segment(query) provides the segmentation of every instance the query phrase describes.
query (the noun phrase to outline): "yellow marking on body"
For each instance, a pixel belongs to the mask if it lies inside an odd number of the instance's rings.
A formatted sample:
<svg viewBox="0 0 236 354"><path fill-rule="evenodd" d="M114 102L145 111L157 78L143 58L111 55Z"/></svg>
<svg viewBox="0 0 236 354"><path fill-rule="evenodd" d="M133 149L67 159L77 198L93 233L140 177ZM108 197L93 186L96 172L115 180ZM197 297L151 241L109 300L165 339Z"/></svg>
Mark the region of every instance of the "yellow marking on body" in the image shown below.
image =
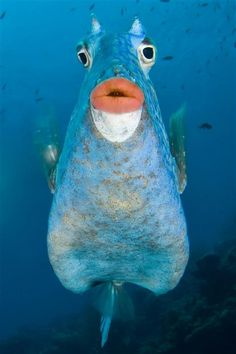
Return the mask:
<svg viewBox="0 0 236 354"><path fill-rule="evenodd" d="M146 188L148 184L148 180L145 176L141 174L137 175L132 175L115 170L114 169L113 173L118 176L119 176L123 179L122 183L125 182L129 182L127 181L138 179L138 180L142 180L144 187Z"/></svg>
<svg viewBox="0 0 236 354"><path fill-rule="evenodd" d="M125 211L129 213L142 207L143 203L143 201L138 193L134 192L127 191L125 194L124 198L121 198L117 196L113 195L109 195L107 200L106 201L106 209L112 214L116 213L116 211Z"/></svg>
<svg viewBox="0 0 236 354"><path fill-rule="evenodd" d="M83 145L83 149L85 153L89 153L90 152L89 143L87 142L86 141Z"/></svg>
<svg viewBox="0 0 236 354"><path fill-rule="evenodd" d="M50 234L49 238L50 236L52 251L52 256L56 258L61 255L68 251L69 251L73 248L76 248L80 246L80 240L76 240L76 244L75 245L75 241L69 240L71 239L66 238L64 233L56 231L54 231Z"/></svg>

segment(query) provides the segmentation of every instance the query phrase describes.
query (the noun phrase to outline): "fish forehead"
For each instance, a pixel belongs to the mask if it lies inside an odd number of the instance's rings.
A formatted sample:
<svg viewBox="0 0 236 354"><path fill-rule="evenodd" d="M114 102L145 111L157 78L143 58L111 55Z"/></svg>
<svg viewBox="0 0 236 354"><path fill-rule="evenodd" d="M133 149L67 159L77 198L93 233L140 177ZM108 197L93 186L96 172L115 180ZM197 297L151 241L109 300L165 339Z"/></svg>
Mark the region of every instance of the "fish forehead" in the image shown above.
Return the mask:
<svg viewBox="0 0 236 354"><path fill-rule="evenodd" d="M144 36L137 37L134 41L134 36L129 33L104 33L97 35L92 35L84 39L84 43L93 50L93 54L95 57L98 52L100 57L105 57L106 59L117 57L122 58L122 60L128 62L130 60L130 56L134 55L137 59L136 51L139 45L143 40Z"/></svg>
<svg viewBox="0 0 236 354"><path fill-rule="evenodd" d="M130 34L122 34L117 33L113 34L107 34L100 38L98 47L97 47L99 55L96 57L102 59L105 65L107 60L109 62L114 60L119 61L128 66L130 65L130 61L136 65L138 65L137 48L132 43ZM141 44L141 39L140 42Z"/></svg>

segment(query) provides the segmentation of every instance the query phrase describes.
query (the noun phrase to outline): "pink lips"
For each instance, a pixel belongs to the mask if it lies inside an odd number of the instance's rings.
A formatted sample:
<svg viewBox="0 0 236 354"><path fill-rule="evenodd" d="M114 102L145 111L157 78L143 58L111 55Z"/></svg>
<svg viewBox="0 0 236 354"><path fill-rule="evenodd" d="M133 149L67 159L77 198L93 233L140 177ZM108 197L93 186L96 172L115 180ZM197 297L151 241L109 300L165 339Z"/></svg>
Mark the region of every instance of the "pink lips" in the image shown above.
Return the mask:
<svg viewBox="0 0 236 354"><path fill-rule="evenodd" d="M144 100L144 96L142 90L135 84L128 80L124 78L114 78L107 80L97 86L92 92L90 98L91 103L95 109L96 109L110 113L114 113L116 114L132 112L140 109L143 104Z"/></svg>

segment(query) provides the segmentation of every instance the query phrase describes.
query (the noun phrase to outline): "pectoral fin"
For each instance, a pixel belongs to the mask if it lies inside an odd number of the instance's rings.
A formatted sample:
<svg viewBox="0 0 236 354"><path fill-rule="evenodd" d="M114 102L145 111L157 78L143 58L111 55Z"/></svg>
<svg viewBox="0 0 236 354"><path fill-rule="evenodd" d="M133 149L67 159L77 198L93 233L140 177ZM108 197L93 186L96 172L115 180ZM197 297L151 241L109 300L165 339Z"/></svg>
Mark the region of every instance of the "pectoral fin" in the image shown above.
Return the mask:
<svg viewBox="0 0 236 354"><path fill-rule="evenodd" d="M186 104L183 104L170 118L170 146L171 152L176 161L177 169L177 173L179 188L179 193L183 192L185 188L187 183L186 164L185 141L184 121L186 114Z"/></svg>
<svg viewBox="0 0 236 354"><path fill-rule="evenodd" d="M59 139L58 128L53 108L50 106L44 106L35 121L35 125L34 142L36 146L43 168L48 184L50 191L54 193L56 186L56 168L57 164L60 154L60 146Z"/></svg>

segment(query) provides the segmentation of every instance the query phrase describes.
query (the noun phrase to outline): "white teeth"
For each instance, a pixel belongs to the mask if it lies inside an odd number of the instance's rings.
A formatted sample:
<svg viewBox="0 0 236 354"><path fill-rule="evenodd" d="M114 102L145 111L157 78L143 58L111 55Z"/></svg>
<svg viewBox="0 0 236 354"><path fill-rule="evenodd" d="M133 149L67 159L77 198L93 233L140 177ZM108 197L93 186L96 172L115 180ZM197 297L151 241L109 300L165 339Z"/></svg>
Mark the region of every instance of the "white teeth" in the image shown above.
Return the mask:
<svg viewBox="0 0 236 354"><path fill-rule="evenodd" d="M115 114L102 111L95 109L91 104L91 113L94 123L96 127L103 137L112 142L123 142L132 136L138 125L140 121L142 112L142 108L133 112L119 114Z"/></svg>

